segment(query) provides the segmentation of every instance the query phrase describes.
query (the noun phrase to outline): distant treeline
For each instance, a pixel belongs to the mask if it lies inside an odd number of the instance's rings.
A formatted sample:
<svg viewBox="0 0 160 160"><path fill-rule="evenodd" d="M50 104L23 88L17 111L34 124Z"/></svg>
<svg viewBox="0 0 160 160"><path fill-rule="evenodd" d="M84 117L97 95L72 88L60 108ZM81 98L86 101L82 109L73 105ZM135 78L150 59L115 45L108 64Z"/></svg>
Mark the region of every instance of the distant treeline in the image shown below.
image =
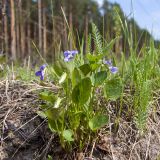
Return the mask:
<svg viewBox="0 0 160 160"><path fill-rule="evenodd" d="M118 3L111 3L106 0L104 0L103 5L99 7L98 3L92 0L0 0L0 51L5 53L12 60L25 58L29 56L36 57L37 48L39 50L43 57L48 58L54 60L60 50L78 49L79 45L79 41L84 40L84 51L87 45L89 35L91 32L91 23L93 22L96 24L100 31L104 40L109 41L116 37L119 37L114 46L113 52L115 52L118 56L122 51L127 54L129 53L127 37L124 32L122 28L121 23L127 23L128 29L131 34L132 32L132 38L133 44L137 50L141 50L144 45L147 45L152 37L150 33L147 30L141 29L130 15L125 15L120 7ZM120 22L119 16L122 18ZM155 44L159 44L158 40ZM94 50L94 43L93 48Z"/></svg>

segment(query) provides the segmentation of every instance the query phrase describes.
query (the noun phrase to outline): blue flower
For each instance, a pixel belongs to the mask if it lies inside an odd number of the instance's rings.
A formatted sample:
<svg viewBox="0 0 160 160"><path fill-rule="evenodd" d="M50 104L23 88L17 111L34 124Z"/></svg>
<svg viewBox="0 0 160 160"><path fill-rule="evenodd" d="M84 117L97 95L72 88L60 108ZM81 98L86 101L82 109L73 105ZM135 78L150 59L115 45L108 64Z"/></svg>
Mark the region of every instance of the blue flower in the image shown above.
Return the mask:
<svg viewBox="0 0 160 160"><path fill-rule="evenodd" d="M47 65L45 64L41 66L40 65L40 70L35 73L35 75L40 77L40 80L44 80L45 69Z"/></svg>
<svg viewBox="0 0 160 160"><path fill-rule="evenodd" d="M112 66L112 61L110 60L104 60L103 63L108 65L111 66Z"/></svg>
<svg viewBox="0 0 160 160"><path fill-rule="evenodd" d="M111 72L111 73L116 74L118 72L118 68L116 67L110 66L109 69Z"/></svg>
<svg viewBox="0 0 160 160"><path fill-rule="evenodd" d="M113 66L112 65L112 61L110 60L104 60L103 63L108 65L109 67L110 72L114 74L116 74L118 72L118 68Z"/></svg>
<svg viewBox="0 0 160 160"><path fill-rule="evenodd" d="M64 61L67 62L71 61L74 57L77 53L78 55L78 51L76 50L74 50L70 51L68 50L64 52Z"/></svg>

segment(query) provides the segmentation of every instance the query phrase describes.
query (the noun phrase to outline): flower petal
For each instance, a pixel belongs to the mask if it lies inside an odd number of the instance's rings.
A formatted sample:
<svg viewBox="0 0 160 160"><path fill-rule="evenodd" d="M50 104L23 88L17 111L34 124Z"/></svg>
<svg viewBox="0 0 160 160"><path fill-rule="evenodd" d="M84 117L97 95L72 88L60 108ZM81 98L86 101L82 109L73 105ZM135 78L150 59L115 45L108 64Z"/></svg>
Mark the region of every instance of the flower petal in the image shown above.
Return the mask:
<svg viewBox="0 0 160 160"><path fill-rule="evenodd" d="M64 61L67 62L71 61L74 57L77 53L78 55L78 51L76 50L74 50L70 51L68 50L64 52Z"/></svg>
<svg viewBox="0 0 160 160"><path fill-rule="evenodd" d="M35 73L36 76L41 76L41 71L38 71L36 72Z"/></svg>
<svg viewBox="0 0 160 160"><path fill-rule="evenodd" d="M108 65L111 66L112 66L112 61L110 60L104 60L103 63Z"/></svg>
<svg viewBox="0 0 160 160"><path fill-rule="evenodd" d="M65 57L64 60L65 62L69 62L71 60L67 57Z"/></svg>
<svg viewBox="0 0 160 160"><path fill-rule="evenodd" d="M44 70L46 68L47 64L43 64L45 65L40 66L40 71Z"/></svg>
<svg viewBox="0 0 160 160"><path fill-rule="evenodd" d="M64 57L66 57L70 54L72 53L68 50L64 52Z"/></svg>
<svg viewBox="0 0 160 160"><path fill-rule="evenodd" d="M78 52L77 50L76 50L72 50L71 52L73 57L74 56L79 53Z"/></svg>
<svg viewBox="0 0 160 160"><path fill-rule="evenodd" d="M118 72L118 68L116 67L110 66L109 68L112 73L115 74Z"/></svg>
<svg viewBox="0 0 160 160"><path fill-rule="evenodd" d="M41 75L40 78L40 80L44 80L44 76Z"/></svg>
<svg viewBox="0 0 160 160"><path fill-rule="evenodd" d="M43 70L41 73L40 79L43 80L44 80L44 76L45 72Z"/></svg>

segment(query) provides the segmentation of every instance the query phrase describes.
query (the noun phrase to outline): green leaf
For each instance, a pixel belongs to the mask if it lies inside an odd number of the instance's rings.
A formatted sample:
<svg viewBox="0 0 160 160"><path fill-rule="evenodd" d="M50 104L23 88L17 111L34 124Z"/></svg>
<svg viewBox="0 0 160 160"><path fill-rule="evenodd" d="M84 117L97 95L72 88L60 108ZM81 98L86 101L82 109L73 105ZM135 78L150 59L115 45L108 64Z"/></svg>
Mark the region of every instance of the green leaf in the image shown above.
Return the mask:
<svg viewBox="0 0 160 160"><path fill-rule="evenodd" d="M80 123L80 119L82 112L80 111L78 112L71 112L71 115L70 113L71 116L69 116L70 127L74 130L75 130L79 127Z"/></svg>
<svg viewBox="0 0 160 160"><path fill-rule="evenodd" d="M105 97L110 99L115 100L121 96L122 92L122 82L120 78L116 78L118 79L112 79L106 82L108 83L105 84L104 91Z"/></svg>
<svg viewBox="0 0 160 160"><path fill-rule="evenodd" d="M102 83L106 80L107 76L107 72L105 71L99 71L101 72L97 72L94 76L94 80L95 80L94 84L95 86L102 85Z"/></svg>
<svg viewBox="0 0 160 160"><path fill-rule="evenodd" d="M56 119L58 120L49 119L48 117L48 125L51 131L54 132L58 132L62 130L63 130L63 123L62 125L63 121L60 119Z"/></svg>
<svg viewBox="0 0 160 160"><path fill-rule="evenodd" d="M96 70L99 66L100 67L101 64L97 63L102 59L103 55L104 54L95 55L91 54L87 54L87 59L88 59L90 63L90 67L92 71Z"/></svg>
<svg viewBox="0 0 160 160"><path fill-rule="evenodd" d="M53 69L56 74L60 77L64 72L69 73L70 71L69 66L65 65L67 64L63 62L64 61L59 60L55 62L54 61Z"/></svg>
<svg viewBox="0 0 160 160"><path fill-rule="evenodd" d="M75 67L72 73L72 83L73 87L78 84L81 80L81 76L78 69L76 68Z"/></svg>
<svg viewBox="0 0 160 160"><path fill-rule="evenodd" d="M62 106L60 109L60 104L62 100L62 99L58 97L53 106L51 105L52 106L48 107L48 109L44 112L48 119L54 120L58 119L61 114L63 111Z"/></svg>
<svg viewBox="0 0 160 160"><path fill-rule="evenodd" d="M62 100L62 98L59 98L59 96L55 103L53 108L59 108L60 104Z"/></svg>
<svg viewBox="0 0 160 160"><path fill-rule="evenodd" d="M37 113L41 118L45 119L47 117L45 113L42 111L37 111Z"/></svg>
<svg viewBox="0 0 160 160"><path fill-rule="evenodd" d="M102 65L95 63L94 63L90 65L92 70L93 71L94 71L100 67Z"/></svg>
<svg viewBox="0 0 160 160"><path fill-rule="evenodd" d="M63 73L59 80L59 84L62 84L65 80L67 76L67 75L66 71L65 73Z"/></svg>
<svg viewBox="0 0 160 160"><path fill-rule="evenodd" d="M54 120L58 119L61 113L60 109L54 108L50 108L52 109L49 109L45 111L45 115L46 115L48 119Z"/></svg>
<svg viewBox="0 0 160 160"><path fill-rule="evenodd" d="M68 73L69 74L71 70L71 66L69 65L67 64L69 63L64 63L64 61L62 60L58 60L60 64L62 71Z"/></svg>
<svg viewBox="0 0 160 160"><path fill-rule="evenodd" d="M103 56L105 56L109 54L112 49L114 45L118 38L119 40L119 37L118 37L117 37L113 39L105 46L107 47L104 47L103 52L104 53Z"/></svg>
<svg viewBox="0 0 160 160"><path fill-rule="evenodd" d="M93 36L95 47L96 52L100 53L104 53L102 51L102 43L103 45L102 41L102 37L97 27L93 22L92 24L92 30Z"/></svg>
<svg viewBox="0 0 160 160"><path fill-rule="evenodd" d="M72 92L72 99L74 103L83 105L84 104L87 102L90 96L91 92L91 81L89 77L82 79L81 82L77 84L74 88Z"/></svg>
<svg viewBox="0 0 160 160"><path fill-rule="evenodd" d="M47 160L53 160L51 156L49 155L48 154Z"/></svg>
<svg viewBox="0 0 160 160"><path fill-rule="evenodd" d="M54 64L53 68L55 69L53 69L56 74L60 77L63 73L65 71L63 71L60 63L58 62L60 61L56 61Z"/></svg>
<svg viewBox="0 0 160 160"><path fill-rule="evenodd" d="M85 77L91 70L91 68L89 64L85 64L79 67L79 68Z"/></svg>
<svg viewBox="0 0 160 160"><path fill-rule="evenodd" d="M91 130L95 131L101 128L102 127L107 124L108 120L108 116L106 115L98 115L94 117L89 121L89 126Z"/></svg>
<svg viewBox="0 0 160 160"><path fill-rule="evenodd" d="M97 62L104 56L102 54L96 55L90 54L88 54L86 55L88 60L91 62Z"/></svg>
<svg viewBox="0 0 160 160"><path fill-rule="evenodd" d="M66 140L70 142L70 141L74 141L73 137L72 139L73 133L73 131L71 130L64 130L62 134L65 140Z"/></svg>
<svg viewBox="0 0 160 160"><path fill-rule="evenodd" d="M45 101L53 103L55 102L56 98L54 94L52 92L44 91L45 92L41 92L39 95L39 98Z"/></svg>

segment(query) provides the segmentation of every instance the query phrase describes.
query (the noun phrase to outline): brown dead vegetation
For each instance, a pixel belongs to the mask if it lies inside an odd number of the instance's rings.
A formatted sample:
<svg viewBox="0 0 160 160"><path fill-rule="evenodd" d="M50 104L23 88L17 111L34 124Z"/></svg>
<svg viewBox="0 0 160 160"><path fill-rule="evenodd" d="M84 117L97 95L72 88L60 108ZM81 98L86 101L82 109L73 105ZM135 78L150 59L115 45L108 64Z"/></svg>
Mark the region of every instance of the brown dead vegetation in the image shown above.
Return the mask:
<svg viewBox="0 0 160 160"><path fill-rule="evenodd" d="M59 145L57 136L51 133L49 130L45 119L43 119L37 115L38 107L42 102L38 99L37 90L40 90L46 87L33 83L25 84L19 81L0 81L0 136L1 140L0 151L0 160L45 160L48 155L51 155L55 160L62 159L73 159L81 160L84 159L88 159L84 157L91 157L96 160L160 160L160 107L157 99L154 104L154 109L150 110L150 115L147 124L147 128L143 135L140 135L139 132L132 121L128 121L122 117L121 117L119 126L115 134L113 131L113 122L114 118L113 105L107 104L108 109L110 114L110 121L109 125L104 128L100 131L98 135L98 139L92 144L87 144L86 147L82 153L77 153L75 150L71 153L65 153L63 149ZM53 89L53 87L48 87L46 88Z"/></svg>

